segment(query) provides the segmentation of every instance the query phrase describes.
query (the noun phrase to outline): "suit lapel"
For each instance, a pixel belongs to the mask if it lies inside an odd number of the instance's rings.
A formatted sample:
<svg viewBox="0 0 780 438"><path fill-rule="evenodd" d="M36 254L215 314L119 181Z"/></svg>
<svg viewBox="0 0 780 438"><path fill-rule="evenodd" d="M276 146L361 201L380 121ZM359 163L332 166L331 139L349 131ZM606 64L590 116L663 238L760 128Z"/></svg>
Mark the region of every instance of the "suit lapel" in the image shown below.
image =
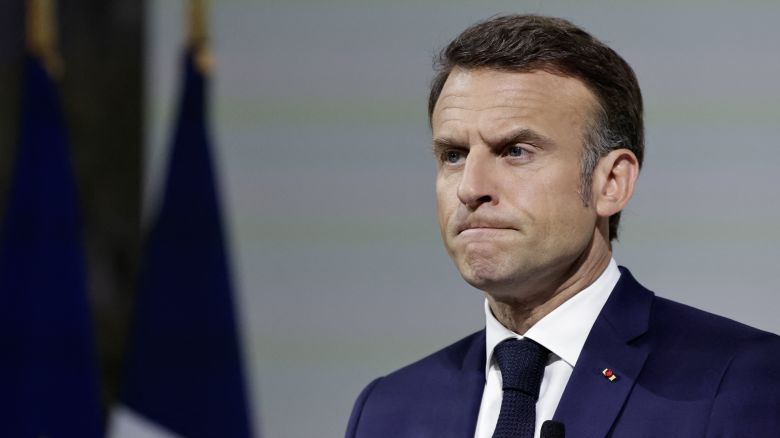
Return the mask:
<svg viewBox="0 0 780 438"><path fill-rule="evenodd" d="M644 334L647 330L653 293L643 288L631 275L627 269L621 268L621 277L590 332L554 416L554 420L563 422L569 435L586 438L606 437L633 387L649 353L647 346L633 346L631 341ZM610 369L616 377L613 382L601 373L606 369Z"/></svg>
<svg viewBox="0 0 780 438"><path fill-rule="evenodd" d="M482 392L485 387L485 329L474 334L472 340L462 349L450 350L444 363L449 364L445 367L437 368L435 379L440 381L438 388L429 400L421 401L427 404L426 408L432 408L433 412L425 420L429 428L427 433L418 436L437 436L459 438L473 438L479 412L479 406L482 401Z"/></svg>
<svg viewBox="0 0 780 438"><path fill-rule="evenodd" d="M460 402L453 403L452 421L441 424L446 430L442 430L440 436L459 438L473 438L485 383L485 333L483 329L475 338L460 361L459 366L453 379L454 387L452 397Z"/></svg>

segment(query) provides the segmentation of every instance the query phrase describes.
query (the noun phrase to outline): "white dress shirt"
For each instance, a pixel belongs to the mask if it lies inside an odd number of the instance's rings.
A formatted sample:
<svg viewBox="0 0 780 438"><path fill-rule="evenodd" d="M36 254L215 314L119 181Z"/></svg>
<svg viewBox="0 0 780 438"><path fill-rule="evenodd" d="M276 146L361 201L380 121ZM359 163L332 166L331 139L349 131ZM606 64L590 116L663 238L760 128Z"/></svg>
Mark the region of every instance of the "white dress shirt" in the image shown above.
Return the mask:
<svg viewBox="0 0 780 438"><path fill-rule="evenodd" d="M484 306L486 318L486 382L483 392L475 434L475 438L491 438L498 420L502 398L502 383L501 372L493 356L493 350L499 343L507 339L521 339L528 337L551 351L542 379L539 398L536 405L535 437L539 438L542 423L552 418L588 335L597 317L621 275L613 258L602 274L591 284L542 318L522 336L515 333L505 327L494 317L486 299Z"/></svg>

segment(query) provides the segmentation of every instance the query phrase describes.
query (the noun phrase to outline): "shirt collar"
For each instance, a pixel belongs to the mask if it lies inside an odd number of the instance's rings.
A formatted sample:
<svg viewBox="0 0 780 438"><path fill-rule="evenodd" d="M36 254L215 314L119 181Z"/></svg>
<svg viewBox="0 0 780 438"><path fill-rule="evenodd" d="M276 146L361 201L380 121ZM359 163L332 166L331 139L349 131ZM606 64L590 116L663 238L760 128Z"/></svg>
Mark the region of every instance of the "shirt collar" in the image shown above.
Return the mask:
<svg viewBox="0 0 780 438"><path fill-rule="evenodd" d="M574 368L591 328L618 281L621 274L614 259L611 259L607 267L593 283L566 301L541 319L525 333L525 336L540 344L562 359ZM486 376L491 365L493 350L501 342L507 339L523 339L524 336L518 335L502 325L493 315L486 298L484 305L486 320Z"/></svg>

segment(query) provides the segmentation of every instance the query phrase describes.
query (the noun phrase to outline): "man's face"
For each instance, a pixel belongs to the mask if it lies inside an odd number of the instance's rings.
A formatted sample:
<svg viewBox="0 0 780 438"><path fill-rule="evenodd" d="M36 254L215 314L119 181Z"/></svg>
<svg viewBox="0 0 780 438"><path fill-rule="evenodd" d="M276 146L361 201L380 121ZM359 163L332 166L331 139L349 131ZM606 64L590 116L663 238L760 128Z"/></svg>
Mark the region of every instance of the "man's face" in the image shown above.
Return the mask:
<svg viewBox="0 0 780 438"><path fill-rule="evenodd" d="M585 252L596 231L597 216L593 208L585 206L580 195L580 166L583 149L583 137L595 105L595 97L579 80L537 71L526 73L496 71L488 69L467 70L456 68L448 77L432 115L434 150L438 162L436 186L438 217L444 243L464 279L475 287L499 295L521 299L556 284Z"/></svg>

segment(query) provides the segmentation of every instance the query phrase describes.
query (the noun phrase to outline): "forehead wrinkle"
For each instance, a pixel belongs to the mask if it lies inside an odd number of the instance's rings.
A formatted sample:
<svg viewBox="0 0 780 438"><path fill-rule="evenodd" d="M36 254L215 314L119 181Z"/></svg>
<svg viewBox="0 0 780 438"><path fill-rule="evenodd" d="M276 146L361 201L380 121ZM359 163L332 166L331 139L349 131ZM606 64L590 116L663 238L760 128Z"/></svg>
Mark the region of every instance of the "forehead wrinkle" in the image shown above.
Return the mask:
<svg viewBox="0 0 780 438"><path fill-rule="evenodd" d="M566 82L560 84L556 91L557 96L551 96L548 92L526 84L521 84L499 88L495 94L502 105L496 105L495 108L510 108L523 111L536 110L540 108L546 108L552 97L559 104L563 104L567 112L577 112L581 111L582 97L581 90L574 84ZM592 93L586 87L584 92L592 98ZM591 100L595 101L595 97Z"/></svg>
<svg viewBox="0 0 780 438"><path fill-rule="evenodd" d="M524 93L520 92L515 96L506 96L499 93L493 101L483 102L464 102L460 101L456 103L448 104L444 101L444 106L440 106L437 110L435 114L440 119L444 114L461 111L471 113L485 113L478 118L488 117L495 120L502 118L520 117L530 112L537 111L544 108L544 104L549 100L543 93L537 92ZM492 111L508 110L511 114L502 117L501 114L491 115ZM479 96L474 96L476 101L480 101ZM451 117L443 120L449 120Z"/></svg>
<svg viewBox="0 0 780 438"><path fill-rule="evenodd" d="M581 131L591 120L596 100L590 90L579 82L573 82L571 78L559 77L545 73L513 73L517 78L526 78L518 81L513 78L506 80L507 74L498 75L491 72L470 72L471 74L456 77L452 83L445 84L445 89L434 112L434 129L442 133L450 133L462 138L469 137L469 143L482 143L485 137L493 137L496 131L508 131L523 128L532 128L541 134L549 137L549 133L545 132L548 124L539 125L539 121L547 119L557 119L559 123L568 123L570 128L578 131L579 138ZM555 81L551 89L549 85L550 80Z"/></svg>
<svg viewBox="0 0 780 438"><path fill-rule="evenodd" d="M479 105L466 106L460 105L448 105L437 108L434 114L434 116L438 115L440 118L443 113L455 111L478 112L503 109L512 110L518 112L524 112L530 110L529 105L531 99L526 99L524 100L520 100L513 102L503 102L499 104L490 103ZM544 99L541 98L534 100L540 102L544 102Z"/></svg>
<svg viewBox="0 0 780 438"><path fill-rule="evenodd" d="M471 112L498 109L520 110L525 106L539 102L545 102L546 98L545 94L531 87L523 86L519 87L515 84L508 84L492 90L486 93L479 90L471 90L467 91L457 90L448 91L440 97L435 109L434 116L454 110L458 110ZM469 83L463 83L459 87L470 87ZM491 95L491 99L484 98Z"/></svg>
<svg viewBox="0 0 780 438"><path fill-rule="evenodd" d="M442 95L439 99L436 108L437 112L442 112L451 109L460 109L468 111L478 111L491 108L514 108L526 101L531 100L544 100L543 93L529 87L524 87L518 90L517 86L510 85L501 87L487 92L473 90L466 92L459 92L455 90ZM493 97L493 102L487 105L475 105L475 101L483 100L488 95ZM455 100L450 104L447 102Z"/></svg>
<svg viewBox="0 0 780 438"><path fill-rule="evenodd" d="M528 128L526 121L527 108L520 108L513 106L498 106L488 105L478 109L449 107L445 109L462 109L471 113L476 112L482 112L479 116L473 119L458 116L449 111L447 115L437 120L438 130L438 137L469 138L473 141L479 139L479 143L487 143L488 138L499 137L504 137L506 133ZM503 111L499 114L492 114L494 109L510 109L514 114L507 114ZM500 134L495 133L500 130ZM477 138L472 138L475 134Z"/></svg>

